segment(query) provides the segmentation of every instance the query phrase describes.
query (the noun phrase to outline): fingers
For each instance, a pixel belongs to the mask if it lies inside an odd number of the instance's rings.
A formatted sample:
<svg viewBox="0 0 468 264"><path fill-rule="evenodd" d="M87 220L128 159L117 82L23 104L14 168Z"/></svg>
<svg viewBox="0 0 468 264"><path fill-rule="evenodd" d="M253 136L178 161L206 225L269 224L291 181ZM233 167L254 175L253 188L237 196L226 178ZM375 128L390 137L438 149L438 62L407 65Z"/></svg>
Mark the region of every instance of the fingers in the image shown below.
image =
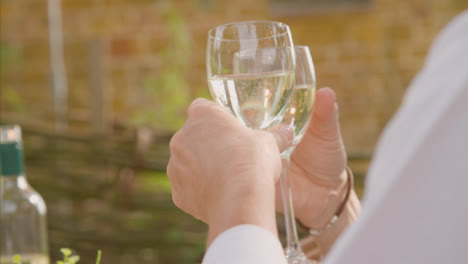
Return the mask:
<svg viewBox="0 0 468 264"><path fill-rule="evenodd" d="M294 133L292 129L292 128L287 125L280 125L278 126L272 127L267 130L274 136L274 137L277 144L279 150L282 152L288 148L291 145L294 138Z"/></svg>
<svg viewBox="0 0 468 264"><path fill-rule="evenodd" d="M332 141L336 140L341 136L339 124L338 119L338 108L336 102L336 96L333 90L329 88L322 88L317 91L316 95L316 99L315 108L312 117L311 124L308 130L320 138L328 141Z"/></svg>
<svg viewBox="0 0 468 264"><path fill-rule="evenodd" d="M334 92L329 88L323 88L316 92L316 102L314 112L312 116L310 124L305 135L293 154L291 158L292 162L307 172L308 176L314 178L316 182L320 181L334 186L339 183L338 179L345 168L347 160L345 149L341 135L338 117L338 109L336 103L336 97Z"/></svg>

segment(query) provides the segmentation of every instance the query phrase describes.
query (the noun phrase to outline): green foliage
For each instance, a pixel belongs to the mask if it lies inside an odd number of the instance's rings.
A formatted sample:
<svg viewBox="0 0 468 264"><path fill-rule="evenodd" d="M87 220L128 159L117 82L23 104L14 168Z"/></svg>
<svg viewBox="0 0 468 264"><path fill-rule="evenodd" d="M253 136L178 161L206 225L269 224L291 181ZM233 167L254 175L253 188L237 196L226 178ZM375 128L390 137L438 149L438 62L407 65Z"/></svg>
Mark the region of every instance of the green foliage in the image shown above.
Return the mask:
<svg viewBox="0 0 468 264"><path fill-rule="evenodd" d="M201 87L196 90L195 97L200 97L208 99L210 99L211 101L212 97L208 89L209 88L203 87Z"/></svg>
<svg viewBox="0 0 468 264"><path fill-rule="evenodd" d="M143 188L148 191L152 192L155 190L165 193L170 194L171 192L171 186L167 176L165 172L145 171L139 173L137 178L141 183Z"/></svg>
<svg viewBox="0 0 468 264"><path fill-rule="evenodd" d="M21 96L17 91L10 89L7 88L2 91L2 96L4 99L7 105L11 107L13 111L20 112L24 112L26 109L26 105Z"/></svg>
<svg viewBox="0 0 468 264"><path fill-rule="evenodd" d="M164 59L170 60L174 64L182 66L186 65L186 61L188 57L190 50L189 51L191 42L189 38L189 31L185 20L182 14L176 9L169 4L168 4L165 11L164 16L165 23L171 35L171 39L169 42L164 55L166 58Z"/></svg>
<svg viewBox="0 0 468 264"><path fill-rule="evenodd" d="M101 250L98 250L97 255L96 264L100 264L101 258L101 252L102 254Z"/></svg>
<svg viewBox="0 0 468 264"><path fill-rule="evenodd" d="M4 43L0 43L0 72L2 75L6 72L13 66L18 64L21 60L21 53L19 49L13 46ZM5 104L11 107L13 111L20 112L24 112L26 109L26 105L17 91L10 89L6 87L2 87L2 99L4 99Z"/></svg>
<svg viewBox="0 0 468 264"><path fill-rule="evenodd" d="M67 248L61 248L60 250L63 255L63 260L60 260L55 263L58 264L74 264L78 263L80 259L80 255L74 255L72 254L72 250ZM13 259L14 263L15 264L22 264L21 260L20 255L16 254ZM101 258L101 250L98 250L97 255L96 264L100 264Z"/></svg>
<svg viewBox="0 0 468 264"><path fill-rule="evenodd" d="M172 227L168 229L166 233L167 239L168 241L173 242L175 243L180 242L183 240L183 235L179 228L175 227Z"/></svg>
<svg viewBox="0 0 468 264"><path fill-rule="evenodd" d="M165 49L160 53L163 63L164 69L155 75L149 75L143 78L142 87L146 97L147 102L150 107L142 107L133 114L132 121L136 126L148 126L157 129L168 129L173 131L179 129L183 124L185 120L185 110L189 103L190 98L189 91L190 93L189 84L185 76L188 71L188 63L190 56L190 48L191 44L189 32L186 21L181 13L167 1L164 6L164 13L163 18L166 26L170 34L170 38Z"/></svg>
<svg viewBox="0 0 468 264"><path fill-rule="evenodd" d="M20 62L21 60L21 53L19 49L13 46L8 45L3 43L0 43L0 71L2 74L7 71L10 65L14 65Z"/></svg>
<svg viewBox="0 0 468 264"><path fill-rule="evenodd" d="M149 96L152 102L152 105L150 109L144 108L138 111L132 120L138 125L144 125L148 124L159 129L168 128L172 130L178 129L184 123L185 109L189 100L187 88L188 85L183 76L176 71L166 70L160 74L159 78L147 77L143 80L143 86L144 90Z"/></svg>
<svg viewBox="0 0 468 264"><path fill-rule="evenodd" d="M15 255L13 259L14 263L17 264L21 264L20 256L19 255Z"/></svg>
<svg viewBox="0 0 468 264"><path fill-rule="evenodd" d="M80 257L77 255L72 255L72 251L70 249L66 248L63 248L59 250L62 252L63 256L63 261L58 261L55 263L60 264L75 264L79 261Z"/></svg>

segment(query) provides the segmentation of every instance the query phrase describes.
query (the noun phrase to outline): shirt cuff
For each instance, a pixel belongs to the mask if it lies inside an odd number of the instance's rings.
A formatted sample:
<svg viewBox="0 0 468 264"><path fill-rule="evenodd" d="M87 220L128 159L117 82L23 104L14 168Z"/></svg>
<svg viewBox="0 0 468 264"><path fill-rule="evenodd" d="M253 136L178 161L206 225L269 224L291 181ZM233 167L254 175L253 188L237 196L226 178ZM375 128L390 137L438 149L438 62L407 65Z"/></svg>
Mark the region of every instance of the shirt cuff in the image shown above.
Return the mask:
<svg viewBox="0 0 468 264"><path fill-rule="evenodd" d="M287 264L282 247L277 237L269 231L258 226L252 225L240 225L231 228L225 231L217 237L208 249L204 257L202 264L256 264L260 263L279 264Z"/></svg>

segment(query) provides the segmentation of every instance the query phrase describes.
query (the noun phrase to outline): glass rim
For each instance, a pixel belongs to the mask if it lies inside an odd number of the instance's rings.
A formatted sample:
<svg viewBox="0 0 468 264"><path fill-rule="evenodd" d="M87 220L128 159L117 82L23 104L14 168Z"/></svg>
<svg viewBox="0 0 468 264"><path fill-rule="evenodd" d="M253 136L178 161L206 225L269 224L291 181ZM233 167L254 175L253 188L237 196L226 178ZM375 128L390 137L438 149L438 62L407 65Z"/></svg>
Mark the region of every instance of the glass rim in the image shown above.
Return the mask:
<svg viewBox="0 0 468 264"><path fill-rule="evenodd" d="M285 32L284 32L267 37L257 38L251 40L264 40L279 37L281 37L289 33L290 33L290 29L288 25L284 23L275 21L261 20L251 20L247 21L243 21L230 23L219 25L213 28L208 31L208 35L209 39L214 39L222 41L241 41L238 39L230 39L215 37L213 33L214 32L218 29L228 27L237 24L271 24L280 27L284 27L286 28Z"/></svg>

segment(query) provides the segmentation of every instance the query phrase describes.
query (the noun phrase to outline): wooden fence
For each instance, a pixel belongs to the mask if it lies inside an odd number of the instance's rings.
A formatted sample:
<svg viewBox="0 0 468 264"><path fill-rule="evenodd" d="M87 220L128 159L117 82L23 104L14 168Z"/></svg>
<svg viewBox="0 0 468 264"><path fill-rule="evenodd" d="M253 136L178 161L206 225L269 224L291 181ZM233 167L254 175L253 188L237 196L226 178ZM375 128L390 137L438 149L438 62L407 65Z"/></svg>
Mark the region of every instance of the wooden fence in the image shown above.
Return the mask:
<svg viewBox="0 0 468 264"><path fill-rule="evenodd" d="M23 136L25 144L26 168L27 176L32 186L41 193L47 204L51 255L54 260L60 258L59 247L70 247L80 254L82 259L81 263L92 263L98 248L103 251L103 263L196 263L201 261L206 237L206 226L175 207L171 200L170 187L165 174L165 170L169 155L168 144L171 134L159 134L147 129L130 129L122 128L105 134L85 133L74 133L60 134L52 131L48 128L23 124ZM355 172L359 190L362 186L363 177L369 159L369 155L351 155L350 166L356 168ZM280 233L284 233L284 226L279 216ZM8 122L8 116L1 121Z"/></svg>

